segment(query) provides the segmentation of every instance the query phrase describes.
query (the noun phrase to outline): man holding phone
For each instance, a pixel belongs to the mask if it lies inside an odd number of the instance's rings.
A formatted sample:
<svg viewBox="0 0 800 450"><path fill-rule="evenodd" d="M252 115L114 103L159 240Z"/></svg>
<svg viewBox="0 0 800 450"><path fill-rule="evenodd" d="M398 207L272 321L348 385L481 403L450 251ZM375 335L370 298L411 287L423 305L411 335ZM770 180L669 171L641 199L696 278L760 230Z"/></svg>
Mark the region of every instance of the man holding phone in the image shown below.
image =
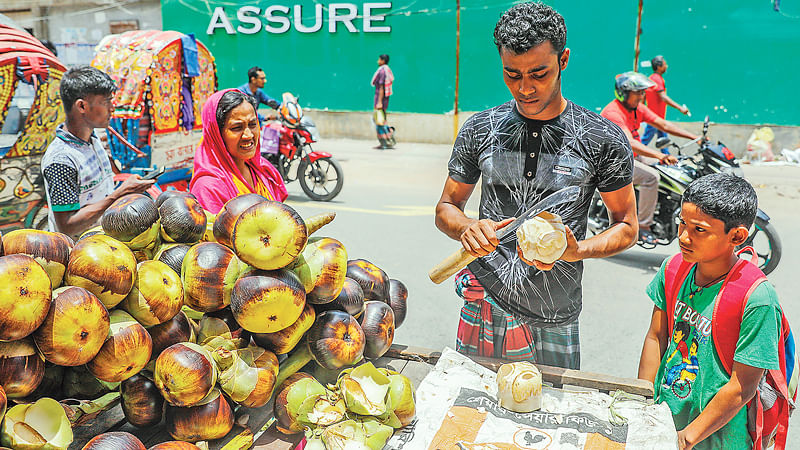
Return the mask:
<svg viewBox="0 0 800 450"><path fill-rule="evenodd" d="M41 165L48 205L49 228L74 237L95 225L108 207L117 199L127 194L144 192L155 183L155 179L143 179L137 175L132 175L115 189L112 162L93 130L97 128L107 128L113 110L112 97L116 89L113 80L105 73L93 67L83 66L68 70L61 80L60 91L66 115L66 122L58 126L55 138L48 147L42 159Z"/></svg>

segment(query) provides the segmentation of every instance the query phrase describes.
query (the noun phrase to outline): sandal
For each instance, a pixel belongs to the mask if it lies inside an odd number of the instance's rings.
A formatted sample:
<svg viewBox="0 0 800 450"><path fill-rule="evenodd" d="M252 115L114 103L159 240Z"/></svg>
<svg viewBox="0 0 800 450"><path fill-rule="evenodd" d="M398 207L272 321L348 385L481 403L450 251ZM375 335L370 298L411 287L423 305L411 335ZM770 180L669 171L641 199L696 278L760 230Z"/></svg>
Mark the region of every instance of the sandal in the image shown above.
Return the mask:
<svg viewBox="0 0 800 450"><path fill-rule="evenodd" d="M657 245L658 241L651 231L647 230L639 229L639 241L645 244L650 245Z"/></svg>

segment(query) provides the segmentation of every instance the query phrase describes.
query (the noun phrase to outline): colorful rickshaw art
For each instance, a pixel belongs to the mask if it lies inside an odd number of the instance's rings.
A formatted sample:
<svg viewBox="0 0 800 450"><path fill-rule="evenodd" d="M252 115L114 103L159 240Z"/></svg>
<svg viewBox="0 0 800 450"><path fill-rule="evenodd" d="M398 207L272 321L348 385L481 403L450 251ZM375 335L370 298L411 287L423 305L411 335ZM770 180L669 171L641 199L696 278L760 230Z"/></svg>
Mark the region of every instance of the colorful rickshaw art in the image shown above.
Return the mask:
<svg viewBox="0 0 800 450"><path fill-rule="evenodd" d="M66 68L38 39L21 29L0 24L0 126L2 130L0 134L0 231L4 232L23 227L42 228L47 227L47 212L43 178L39 169L42 156L55 135L55 129L65 118L59 91L60 81Z"/></svg>
<svg viewBox="0 0 800 450"><path fill-rule="evenodd" d="M150 170L163 168L167 171L157 179L161 189L173 188L186 191L191 174L194 151L202 135L201 109L208 97L216 91L217 81L214 58L205 46L192 36L173 31L141 30L106 36L97 46L91 65L111 75L119 87L114 97L115 110L110 125L142 152L138 153L109 133L108 141L113 157L121 163L123 172L143 174Z"/></svg>

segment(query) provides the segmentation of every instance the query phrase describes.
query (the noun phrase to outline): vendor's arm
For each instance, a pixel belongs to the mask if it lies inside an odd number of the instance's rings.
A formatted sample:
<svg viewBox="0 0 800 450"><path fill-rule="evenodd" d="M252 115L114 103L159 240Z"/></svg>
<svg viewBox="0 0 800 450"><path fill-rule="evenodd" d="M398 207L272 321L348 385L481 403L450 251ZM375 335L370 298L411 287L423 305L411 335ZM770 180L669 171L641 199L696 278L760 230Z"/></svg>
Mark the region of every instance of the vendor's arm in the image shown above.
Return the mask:
<svg viewBox="0 0 800 450"><path fill-rule="evenodd" d="M677 109L683 114L685 115L689 113L689 109L685 105L681 105L676 102L667 95L665 89L658 92L660 99L665 102L669 105Z"/></svg>
<svg viewBox="0 0 800 450"><path fill-rule="evenodd" d="M590 258L601 258L611 256L626 250L635 244L638 233L638 224L636 208L635 192L631 183L619 189L608 192L601 191L600 195L610 215L611 226L603 232L582 241L578 242L574 252L565 253L564 259L568 261L577 261Z"/></svg>
<svg viewBox="0 0 800 450"><path fill-rule="evenodd" d="M513 217L497 223L488 219L479 220L467 217L464 212L465 205L474 189L474 184L461 183L448 176L441 197L436 207L435 221L437 228L453 239L461 242L465 250L470 254L477 257L484 256L494 251L499 242L496 236L496 230L511 222Z"/></svg>
<svg viewBox="0 0 800 450"><path fill-rule="evenodd" d="M75 236L96 224L99 219L108 207L119 198L126 194L143 192L154 184L156 180L143 180L137 175L133 175L128 178L108 196L94 203L80 207L79 193L78 172L74 167L62 164L51 164L43 172L48 184L48 192L57 230L70 236Z"/></svg>
<svg viewBox="0 0 800 450"><path fill-rule="evenodd" d="M669 134L685 138L691 140L695 140L700 138L700 136L694 134L678 126L671 122L666 120L659 117L655 117L650 121L649 119L648 123L660 130L668 133Z"/></svg>
<svg viewBox="0 0 800 450"><path fill-rule="evenodd" d="M685 428L678 432L679 446L681 450L691 448L727 424L754 396L759 382L765 371L764 369L743 364L734 361L731 378L717 393L703 410L700 415Z"/></svg>
<svg viewBox="0 0 800 450"><path fill-rule="evenodd" d="M662 359L668 345L668 318L664 310L655 305L651 317L651 323L645 338L640 359L638 373L638 378L655 383L655 379Z"/></svg>

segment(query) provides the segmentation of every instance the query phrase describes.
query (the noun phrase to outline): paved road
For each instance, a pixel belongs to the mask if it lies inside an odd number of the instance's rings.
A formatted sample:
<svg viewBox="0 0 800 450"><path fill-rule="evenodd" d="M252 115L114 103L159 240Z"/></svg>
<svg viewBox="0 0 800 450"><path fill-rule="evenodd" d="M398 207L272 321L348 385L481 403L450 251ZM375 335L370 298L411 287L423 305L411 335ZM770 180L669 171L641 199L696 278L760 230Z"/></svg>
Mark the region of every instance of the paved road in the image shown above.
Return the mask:
<svg viewBox="0 0 800 450"><path fill-rule="evenodd" d="M458 244L435 229L433 211L445 179L450 147L443 145L419 144L400 144L396 150L381 151L372 149L373 141L329 140L320 143L317 148L333 153L341 163L345 173L345 185L340 195L331 203L309 202L296 182L288 184L290 195L288 202L304 216L327 210L337 211L337 219L322 232L345 243L350 258L365 258L383 268L391 277L402 280L409 289L409 312L405 323L397 332L395 342L438 349L453 346L461 301L455 296L451 281L435 286L427 277L427 270L457 248ZM635 377L643 338L649 323L652 304L643 291L664 259L677 251L677 244L645 252L637 246L613 258L587 261L583 280L584 306L580 321L582 353L582 369L621 376ZM756 186L762 208L770 215L783 241L783 260L770 278L775 285L790 321L800 330L800 304L797 293L796 273L800 264L800 240L795 232L800 214L800 167L745 166L746 176ZM478 192L466 207L476 217ZM800 439L800 421L794 420L792 434Z"/></svg>

